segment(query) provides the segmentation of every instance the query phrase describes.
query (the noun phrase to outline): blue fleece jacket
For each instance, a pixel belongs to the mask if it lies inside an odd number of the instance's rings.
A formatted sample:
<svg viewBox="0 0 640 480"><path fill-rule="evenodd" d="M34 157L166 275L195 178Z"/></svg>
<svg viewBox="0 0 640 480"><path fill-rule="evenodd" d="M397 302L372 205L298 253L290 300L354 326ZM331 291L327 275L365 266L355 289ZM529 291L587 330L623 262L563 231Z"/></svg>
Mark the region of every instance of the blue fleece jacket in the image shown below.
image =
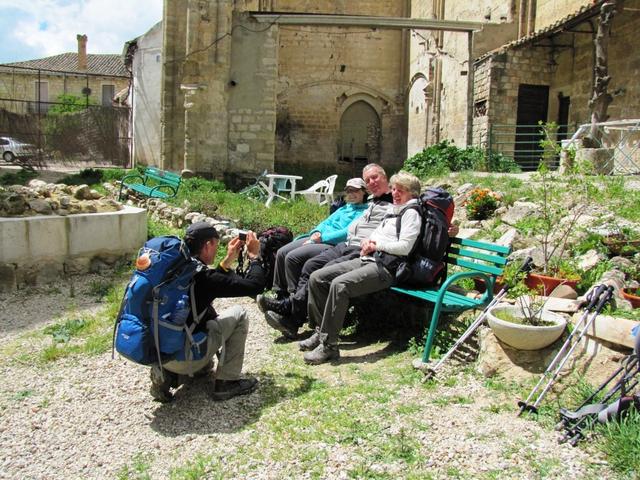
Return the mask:
<svg viewBox="0 0 640 480"><path fill-rule="evenodd" d="M335 245L346 240L348 228L349 224L360 217L368 207L368 203L360 203L358 204L347 204L336 210L336 211L307 234L309 236L316 232L320 232L322 237L320 242Z"/></svg>

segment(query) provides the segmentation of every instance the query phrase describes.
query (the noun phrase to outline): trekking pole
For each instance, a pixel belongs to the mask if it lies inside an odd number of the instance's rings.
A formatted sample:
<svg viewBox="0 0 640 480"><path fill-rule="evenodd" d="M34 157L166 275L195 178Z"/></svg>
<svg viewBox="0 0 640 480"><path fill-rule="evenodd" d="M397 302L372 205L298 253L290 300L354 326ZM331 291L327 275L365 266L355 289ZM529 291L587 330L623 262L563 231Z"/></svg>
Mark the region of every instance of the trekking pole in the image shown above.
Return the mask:
<svg viewBox="0 0 640 480"><path fill-rule="evenodd" d="M588 302L582 315L578 322L546 369L542 376L534 387L525 401L519 401L517 406L520 406L519 417L526 409L536 413L535 407L536 403L533 407L530 403L536 393L548 376L552 371L563 354L565 350L570 343L572 338L575 333L582 325L590 313L597 304L598 300L607 287L603 284L593 289L587 297L586 301Z"/></svg>
<svg viewBox="0 0 640 480"><path fill-rule="evenodd" d="M489 310L494 306L501 301L508 292L509 285L505 285L500 291L485 308L478 317L468 328L443 357L435 364L433 368L428 368L426 372L425 379L433 378L436 374L437 371L453 354L479 327L483 322ZM522 265L516 273L525 273L531 270L533 262L532 257L527 257Z"/></svg>
<svg viewBox="0 0 640 480"><path fill-rule="evenodd" d="M637 376L640 371L640 364L637 358L634 355L627 357L623 365L612 375L586 400L581 405L577 410L570 412L565 409L560 409L561 421L556 427L556 431L564 428L566 431L562 437L558 439L558 443L562 444L568 441L574 447L584 435L583 433L584 428L596 421L603 410L610 410L613 405L607 405L608 403L618 391L621 391L621 397L616 403L620 402L628 391L632 391L639 383ZM590 404L603 389L624 370L623 375L607 393L599 403L595 404Z"/></svg>
<svg viewBox="0 0 640 480"><path fill-rule="evenodd" d="M566 340L562 347L545 372L540 380L539 385L545 380L553 367L553 372L545 387L533 404L529 404L535 392L539 388L538 384L534 389L528 398L525 402L517 402L520 407L519 416L526 410L538 414L537 408L540 403L555 381L563 367L595 319L612 297L614 287L601 285L596 290L588 307L593 308L592 304L597 301L594 312L586 323L579 332L575 341L565 356L560 359L560 355L564 352L565 348L570 344L575 332L577 332L578 328L574 329ZM580 325L588 315L583 315L579 324ZM600 288L605 287L604 291ZM585 313L588 314L588 308Z"/></svg>

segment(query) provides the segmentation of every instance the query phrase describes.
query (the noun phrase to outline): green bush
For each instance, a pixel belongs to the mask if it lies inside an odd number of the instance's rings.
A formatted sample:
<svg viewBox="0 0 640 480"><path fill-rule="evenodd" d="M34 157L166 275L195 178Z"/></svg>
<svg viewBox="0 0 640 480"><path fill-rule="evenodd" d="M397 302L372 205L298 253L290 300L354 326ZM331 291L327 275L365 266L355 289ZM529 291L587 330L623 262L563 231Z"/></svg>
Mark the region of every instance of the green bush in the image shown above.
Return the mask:
<svg viewBox="0 0 640 480"><path fill-rule="evenodd" d="M11 172L0 175L0 185L6 186L13 185L25 185L32 179L37 177L37 173L32 171L22 169L15 172Z"/></svg>
<svg viewBox="0 0 640 480"><path fill-rule="evenodd" d="M511 158L495 152L487 159L485 151L477 147L458 148L449 140L444 140L428 147L405 161L403 168L419 177L425 177L445 174L450 171L460 171L471 170L505 172L515 172L520 170L516 163Z"/></svg>
<svg viewBox="0 0 640 480"><path fill-rule="evenodd" d="M82 170L76 174L68 175L62 178L59 182L68 185L83 185L81 184L94 185L104 182L109 182L115 180L119 180L127 174L132 172L124 169L100 169L88 168Z"/></svg>

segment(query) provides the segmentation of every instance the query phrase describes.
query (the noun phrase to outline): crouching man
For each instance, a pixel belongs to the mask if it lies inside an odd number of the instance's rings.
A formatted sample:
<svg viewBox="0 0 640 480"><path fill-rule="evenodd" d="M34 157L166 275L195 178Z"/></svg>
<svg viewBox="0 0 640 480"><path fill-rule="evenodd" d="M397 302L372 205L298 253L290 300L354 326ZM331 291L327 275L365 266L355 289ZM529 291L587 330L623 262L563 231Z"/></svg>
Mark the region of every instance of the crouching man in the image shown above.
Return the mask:
<svg viewBox="0 0 640 480"><path fill-rule="evenodd" d="M244 308L237 305L217 313L211 304L215 298L250 296L253 297L263 291L266 282L265 275L259 256L260 244L253 232L248 232L245 242L236 237L229 242L227 254L216 269L204 268L194 276L194 288L197 312L207 311L197 328L207 330L207 353L202 359L190 361L170 361L163 364L163 376L158 365L154 365L151 370L151 395L158 401L167 402L173 399L170 389L179 387L179 375L206 375L212 366L214 355L219 354L214 386L210 391L211 398L217 401L229 399L236 396L250 393L256 388L258 381L254 378L241 378L246 339L249 327L249 318ZM192 256L207 266L214 261L219 243L219 235L215 228L205 222L197 222L187 228L184 240ZM250 265L244 277L238 275L229 270L246 243Z"/></svg>

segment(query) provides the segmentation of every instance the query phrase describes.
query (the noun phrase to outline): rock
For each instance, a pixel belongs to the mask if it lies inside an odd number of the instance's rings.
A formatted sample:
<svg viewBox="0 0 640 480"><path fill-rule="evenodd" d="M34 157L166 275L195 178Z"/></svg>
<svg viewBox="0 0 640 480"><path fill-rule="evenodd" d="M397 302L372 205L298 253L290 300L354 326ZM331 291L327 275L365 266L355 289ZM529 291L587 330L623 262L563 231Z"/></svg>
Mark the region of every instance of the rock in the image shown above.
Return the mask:
<svg viewBox="0 0 640 480"><path fill-rule="evenodd" d="M457 237L462 238L470 238L477 234L480 230L476 228L461 228L457 236Z"/></svg>
<svg viewBox="0 0 640 480"><path fill-rule="evenodd" d="M66 208L69 206L71 202L71 198L70 197L65 195L66 196L61 196L59 199L60 205L61 207Z"/></svg>
<svg viewBox="0 0 640 480"><path fill-rule="evenodd" d="M544 258L543 253L541 249L537 247L530 247L528 248L522 249L514 251L508 257L510 262L517 262L521 263L528 257L532 257L533 261L536 266L541 266L544 262Z"/></svg>
<svg viewBox="0 0 640 480"><path fill-rule="evenodd" d="M90 198L88 199L92 199L97 200L102 198L104 196L97 191L93 189L91 189L90 192Z"/></svg>
<svg viewBox="0 0 640 480"><path fill-rule="evenodd" d="M496 242L497 244L505 246L511 246L513 243L518 234L517 230L515 228L511 228L499 238Z"/></svg>
<svg viewBox="0 0 640 480"><path fill-rule="evenodd" d="M466 183L457 188L455 193L458 195L462 195L467 193L471 191L475 186L471 183Z"/></svg>
<svg viewBox="0 0 640 480"><path fill-rule="evenodd" d="M552 291L550 295L551 297L567 299L575 300L578 296L577 292L574 289L567 285L561 284Z"/></svg>
<svg viewBox="0 0 640 480"><path fill-rule="evenodd" d="M52 213L52 209L51 205L47 200L41 199L35 199L28 202L29 208L35 212L44 215L48 215Z"/></svg>
<svg viewBox="0 0 640 480"><path fill-rule="evenodd" d="M616 256L612 258L611 257L610 262L616 269L620 270L624 270L632 268L634 266L634 262L633 262L629 259L625 257L617 256Z"/></svg>
<svg viewBox="0 0 640 480"><path fill-rule="evenodd" d="M606 258L605 256L599 253L594 249L588 251L584 254L577 258L577 267L583 270L587 271L595 267L600 262L605 260Z"/></svg>
<svg viewBox="0 0 640 480"><path fill-rule="evenodd" d="M91 189L90 189L88 185L83 185L77 186L73 194L74 198L78 199L79 200L88 200L92 199Z"/></svg>
<svg viewBox="0 0 640 480"><path fill-rule="evenodd" d="M37 179L33 179L28 182L27 186L33 189L37 189L41 187L46 187L47 183L41 180Z"/></svg>
<svg viewBox="0 0 640 480"><path fill-rule="evenodd" d="M531 202L516 201L512 206L501 219L503 222L513 226L519 221L527 217L532 216L539 216L540 207L538 204Z"/></svg>
<svg viewBox="0 0 640 480"><path fill-rule="evenodd" d="M6 211L8 215L12 216L19 215L23 215L28 207L27 201L23 195L15 193L11 193L2 203L2 210Z"/></svg>

